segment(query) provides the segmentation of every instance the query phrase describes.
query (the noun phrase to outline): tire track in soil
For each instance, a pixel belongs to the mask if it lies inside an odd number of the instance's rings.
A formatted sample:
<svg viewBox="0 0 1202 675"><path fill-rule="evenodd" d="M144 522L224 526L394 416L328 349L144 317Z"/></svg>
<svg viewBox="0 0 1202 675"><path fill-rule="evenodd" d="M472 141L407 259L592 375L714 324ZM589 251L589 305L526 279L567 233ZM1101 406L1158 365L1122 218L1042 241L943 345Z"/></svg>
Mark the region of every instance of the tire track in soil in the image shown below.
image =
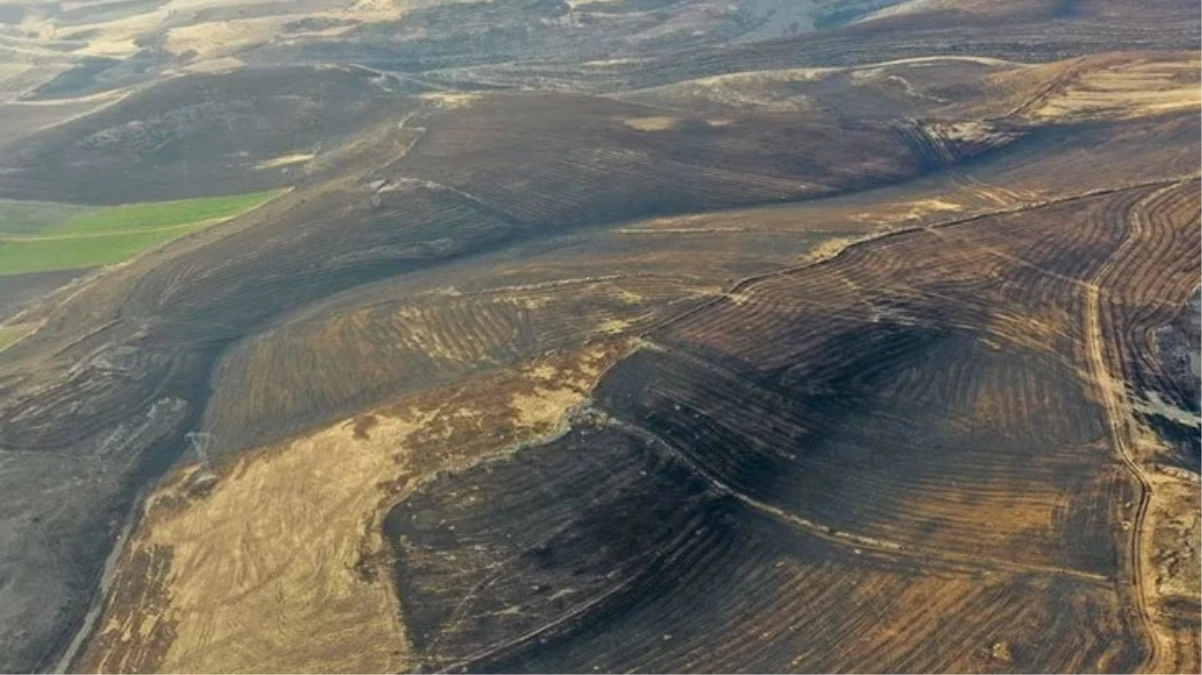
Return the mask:
<svg viewBox="0 0 1202 675"><path fill-rule="evenodd" d="M1149 672L1161 672L1160 659L1167 649L1172 652L1171 638L1162 633L1150 610L1143 563L1144 539L1147 517L1153 493L1153 486L1134 452L1136 441L1131 405L1122 382L1111 372L1107 363L1101 303L1101 290L1098 283L1085 285L1085 333L1087 357L1117 456L1139 485L1139 496L1129 544L1131 587L1137 612L1150 649L1144 664ZM1143 226L1141 218L1146 206L1165 193L1182 185L1186 178L1163 186L1147 195L1134 205L1128 217L1129 231L1123 244L1097 272L1095 279L1102 280L1127 249L1137 243Z"/></svg>

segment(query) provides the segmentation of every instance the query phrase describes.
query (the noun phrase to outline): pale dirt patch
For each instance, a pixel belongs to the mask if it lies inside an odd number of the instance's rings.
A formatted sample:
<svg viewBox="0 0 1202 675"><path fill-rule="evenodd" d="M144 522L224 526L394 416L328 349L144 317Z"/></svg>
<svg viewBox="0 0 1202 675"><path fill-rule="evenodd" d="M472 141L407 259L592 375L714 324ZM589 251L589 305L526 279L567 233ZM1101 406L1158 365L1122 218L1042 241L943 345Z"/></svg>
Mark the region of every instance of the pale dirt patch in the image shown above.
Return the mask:
<svg viewBox="0 0 1202 675"><path fill-rule="evenodd" d="M1160 597L1179 596L1196 600L1202 593L1202 564L1198 555L1202 547L1202 495L1199 491L1197 483L1159 472L1149 473L1155 486L1148 516L1148 529L1152 546L1150 571L1155 575L1155 587Z"/></svg>
<svg viewBox="0 0 1202 675"><path fill-rule="evenodd" d="M373 487L380 477L404 470L391 454L426 420L417 416L378 418L369 442L359 440L345 422L266 453L241 459L220 479L207 497L191 502L175 513L175 505L188 498L188 479L158 492L147 502L145 520L132 547L139 549L160 548L171 551L172 559L164 606L139 606L107 617L101 624L101 635L150 621L174 625L173 636L156 670L171 672L277 671L281 672L344 671L377 672L405 668L406 660L383 649L351 650L332 648L339 644L404 644L404 631L387 585L366 583L354 572L362 544L375 551L384 546L377 531L368 527L380 496ZM139 641L129 634L125 641Z"/></svg>
<svg viewBox="0 0 1202 675"><path fill-rule="evenodd" d="M668 131L674 129L680 122L679 118L668 116L650 116L646 117L627 118L622 121L628 127L641 131L651 132L660 131Z"/></svg>
<svg viewBox="0 0 1202 675"><path fill-rule="evenodd" d="M447 109L456 109L468 107L483 97L483 95L478 93L442 92L427 92L418 95L419 99L429 102L440 108Z"/></svg>
<svg viewBox="0 0 1202 675"><path fill-rule="evenodd" d="M616 295L624 304L634 305L643 302L644 298L642 295L629 290L623 289Z"/></svg>
<svg viewBox="0 0 1202 675"><path fill-rule="evenodd" d="M609 363L603 351L589 350L577 361L565 364L551 362L539 364L522 371L524 378L538 382L531 392L518 391L513 394L510 400L518 429L543 433L553 428L567 410L585 401L599 377Z"/></svg>
<svg viewBox="0 0 1202 675"><path fill-rule="evenodd" d="M900 206L905 209L903 216L904 219L916 219L933 213L948 212L960 212L965 208L959 203L944 200L937 198L918 200L904 203Z"/></svg>
<svg viewBox="0 0 1202 675"><path fill-rule="evenodd" d="M289 165L307 162L316 157L315 153L296 153L262 161L255 164L254 168L259 169L265 169L276 168Z"/></svg>
<svg viewBox="0 0 1202 675"><path fill-rule="evenodd" d="M579 7L585 5L603 2L619 2L622 0L566 0L568 5L574 9Z"/></svg>
<svg viewBox="0 0 1202 675"><path fill-rule="evenodd" d="M519 428L541 432L548 431L559 419L563 411L583 401L586 397L584 393L570 387L556 388L536 387L531 394L514 394L511 399L511 405L517 414L516 421Z"/></svg>
<svg viewBox="0 0 1202 675"><path fill-rule="evenodd" d="M534 310L543 308L551 304L553 297L548 295L543 294L541 295L526 295L515 298L517 302L527 309Z"/></svg>
<svg viewBox="0 0 1202 675"><path fill-rule="evenodd" d="M198 60L212 59L227 56L249 47L270 42L282 25L292 19L287 16L276 16L241 20L204 23L170 29L166 43L168 50L177 56L192 51Z"/></svg>
<svg viewBox="0 0 1202 675"><path fill-rule="evenodd" d="M627 57L623 58L615 58L587 61L580 64L583 68L605 68L636 63L642 59Z"/></svg>
<svg viewBox="0 0 1202 675"><path fill-rule="evenodd" d="M168 19L168 11L163 8L157 8L145 13L121 18L113 21L71 26L70 28L52 33L56 39L74 39L78 35L86 35L86 46L77 53L101 56L131 56L141 49L135 42L139 36L152 33Z"/></svg>
<svg viewBox="0 0 1202 675"><path fill-rule="evenodd" d="M996 136L997 132L991 125L980 121L963 121L959 122L934 124L927 126L937 132L942 138L955 142L974 142L987 140Z"/></svg>
<svg viewBox="0 0 1202 675"><path fill-rule="evenodd" d="M827 239L810 249L806 253L799 257L798 262L804 264L822 262L836 257L849 247L860 242L876 237L876 233L857 236L835 237Z"/></svg>
<svg viewBox="0 0 1202 675"><path fill-rule="evenodd" d="M1151 496L1144 522L1143 548L1139 553L1143 559L1143 581L1150 599L1148 610L1160 648L1147 672L1198 672L1197 624L1182 623L1178 612L1169 608L1170 603L1178 603L1196 608L1202 597L1202 518L1202 493L1199 489L1197 474L1160 471L1149 471L1145 475L1151 485Z"/></svg>
<svg viewBox="0 0 1202 675"><path fill-rule="evenodd" d="M985 3L964 2L964 0L907 0L900 3L872 12L868 15L857 20L852 23L860 23L888 17L943 10L965 11L975 13L982 13L990 6Z"/></svg>
<svg viewBox="0 0 1202 675"><path fill-rule="evenodd" d="M528 370L533 377L543 381L551 381L559 374L560 370L552 364L539 364Z"/></svg>
<svg viewBox="0 0 1202 675"><path fill-rule="evenodd" d="M939 213L954 213L961 212L966 208L963 204L939 198L932 198L898 203L886 209L865 213L852 214L848 216L850 220L867 223L894 224L917 220L929 215Z"/></svg>
<svg viewBox="0 0 1202 675"><path fill-rule="evenodd" d="M1038 118L1060 118L1084 115L1131 118L1192 109L1202 107L1202 93L1198 82L1199 60L1192 59L1178 63L1152 63L1130 64L1089 73L1071 85L1058 96L1053 97L1033 113Z"/></svg>
<svg viewBox="0 0 1202 675"><path fill-rule="evenodd" d="M395 21L415 4L409 0L371 0L330 2L327 10L299 13L287 3L279 3L278 13L268 16L258 16L182 25L173 24L202 10L257 5L257 0L170 0L164 4L148 6L146 11L111 20L68 26L56 26L54 15L26 19L39 33L41 41L48 45L57 40L84 39L86 46L75 53L118 57L132 55L142 48L134 40L166 30L168 50L177 55L194 50L197 59L204 60L232 55L249 47L304 37L334 37L353 30L358 24ZM355 22L302 32L284 34L279 30L284 24L302 18L325 18L348 19Z"/></svg>
<svg viewBox="0 0 1202 675"><path fill-rule="evenodd" d="M602 333L607 334L617 334L626 330L636 322L630 319L607 319L599 324L597 330Z"/></svg>
<svg viewBox="0 0 1202 675"><path fill-rule="evenodd" d="M941 56L910 57L875 63L868 66L873 68L903 65L931 65L943 63L965 63L993 67L1012 67L1022 65L1018 62L989 57L971 56L939 55Z"/></svg>
<svg viewBox="0 0 1202 675"><path fill-rule="evenodd" d="M523 368L400 399L391 405L343 421L296 440L243 455L218 471L221 477L204 492L196 488L201 471L195 465L176 474L148 498L143 519L127 551L94 640L82 662L107 672L136 666L162 672L402 672L411 667L380 524L388 509L424 476L517 447L561 426L569 409L585 400L604 371L633 348L633 343L597 344L582 350L548 356ZM157 556L156 592L147 592L147 578L134 562ZM504 439L484 432L503 429Z"/></svg>
<svg viewBox="0 0 1202 675"><path fill-rule="evenodd" d="M24 322L4 325L0 325L0 352L31 334L41 326L41 322Z"/></svg>
<svg viewBox="0 0 1202 675"><path fill-rule="evenodd" d="M1118 53L1032 66L994 76L994 83L1010 91L1024 117L1042 121L1070 121L1086 119L1128 119L1202 108L1202 89L1199 79L1202 57L1193 52L1154 56Z"/></svg>

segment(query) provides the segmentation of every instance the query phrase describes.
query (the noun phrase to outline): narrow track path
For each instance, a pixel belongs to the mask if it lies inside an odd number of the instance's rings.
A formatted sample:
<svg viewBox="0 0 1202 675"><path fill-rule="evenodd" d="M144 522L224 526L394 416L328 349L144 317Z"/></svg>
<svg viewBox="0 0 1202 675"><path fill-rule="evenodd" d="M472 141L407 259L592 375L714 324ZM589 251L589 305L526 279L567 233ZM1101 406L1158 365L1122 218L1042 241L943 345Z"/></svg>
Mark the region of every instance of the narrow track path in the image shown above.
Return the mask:
<svg viewBox="0 0 1202 675"><path fill-rule="evenodd" d="M1148 513L1153 496L1153 484L1136 451L1137 439L1137 425L1124 381L1113 373L1108 365L1102 303L1102 288L1107 274L1129 249L1139 245L1145 228L1153 225L1147 217L1147 207L1167 191L1180 187L1188 178L1170 183L1147 195L1132 207L1128 218L1129 230L1120 247L1098 271L1093 284L1084 284L1086 305L1084 322L1087 357L1099 398L1106 415L1110 435L1118 458L1137 483L1139 491L1128 548L1130 583L1136 610L1148 641L1149 651L1144 668L1151 672L1162 672L1161 657L1172 652L1172 637L1163 633L1151 610L1144 568L1144 552Z"/></svg>

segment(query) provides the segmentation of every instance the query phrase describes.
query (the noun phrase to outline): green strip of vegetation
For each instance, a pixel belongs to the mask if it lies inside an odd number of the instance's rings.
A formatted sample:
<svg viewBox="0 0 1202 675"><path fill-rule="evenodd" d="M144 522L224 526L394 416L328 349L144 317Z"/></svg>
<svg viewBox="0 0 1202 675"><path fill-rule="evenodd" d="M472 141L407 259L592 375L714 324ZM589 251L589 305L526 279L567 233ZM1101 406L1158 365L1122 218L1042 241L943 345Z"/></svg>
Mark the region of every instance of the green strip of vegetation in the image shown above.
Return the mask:
<svg viewBox="0 0 1202 675"><path fill-rule="evenodd" d="M150 202L113 206L72 218L59 227L54 228L46 234L85 234L89 233L155 229L195 223L234 216L262 203L276 195L277 190L247 194L163 202Z"/></svg>
<svg viewBox="0 0 1202 675"><path fill-rule="evenodd" d="M143 251L205 226L213 221L238 215L278 195L279 190L248 194L161 202L149 202L90 209L82 212L65 212L66 216L52 221L44 207L61 205L40 205L44 210L13 211L20 216L4 220L4 206L12 208L12 202L0 206L0 276L59 270L76 269L119 263Z"/></svg>

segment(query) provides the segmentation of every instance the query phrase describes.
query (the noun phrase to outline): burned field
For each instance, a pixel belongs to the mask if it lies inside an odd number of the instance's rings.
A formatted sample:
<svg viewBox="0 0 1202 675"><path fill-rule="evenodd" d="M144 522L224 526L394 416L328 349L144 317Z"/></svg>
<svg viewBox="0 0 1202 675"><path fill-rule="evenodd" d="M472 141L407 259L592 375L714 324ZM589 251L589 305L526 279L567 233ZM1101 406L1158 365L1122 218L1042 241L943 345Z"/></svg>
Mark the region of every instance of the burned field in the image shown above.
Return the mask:
<svg viewBox="0 0 1202 675"><path fill-rule="evenodd" d="M468 3L342 14L322 0L303 23L265 7L189 9L142 41L159 47L91 74L53 58L3 81L1 115L18 120L0 139L0 193L12 213L124 214L130 203L272 197L70 276L0 278L0 573L0 669L108 672L1197 672L1199 636L1198 360L1199 98L1195 8L1176 3L967 2L954 11L917 3L819 2L813 15L727 12L712 2ZM119 3L88 24L73 11L45 16L89 49L115 50L147 20L138 6ZM628 59L604 59L615 26L627 27ZM212 23L229 41L209 51L196 38ZM295 39L258 41L258 32L284 22ZM17 239L39 233L14 221L0 227ZM212 439L199 455L188 439L194 431ZM27 112L54 109L42 125Z"/></svg>
<svg viewBox="0 0 1202 675"><path fill-rule="evenodd" d="M1187 239L1197 225L1195 182L1143 176L1142 185L1000 209L980 193L941 187L965 215L857 201L657 219L608 231L579 254L574 235L503 255L471 258L470 283L452 265L336 295L232 348L214 371L204 428L217 432L229 461L211 494L194 486L186 470L151 503L111 587L101 625L78 665L100 671L211 668L554 670L1134 670L1145 664L1188 671L1191 627L1162 642L1161 626L1189 626L1187 581L1155 562L1179 539L1131 540L1144 491L1116 448L1150 439L1115 439L1106 383L1125 364L1105 331L1171 324L1194 288ZM732 270L671 258L689 236L743 243L724 255L760 260L755 276L723 287ZM272 525L225 547L216 510L231 515L258 508ZM875 213L879 221L817 236L813 230L837 214ZM1155 236L1155 273L1113 276L1149 249L1130 242ZM762 238L792 228L803 242L789 258L765 249ZM316 519L311 561L291 555L296 527ZM285 635L307 625L331 638L297 652ZM308 588L278 620L266 621L279 596ZM581 343L618 345L602 361L571 351ZM151 583L131 556L150 556L167 570ZM1160 311L1129 315L1155 283ZM996 168L1017 185L1031 164ZM334 645L348 639L365 644L355 657ZM337 498L324 492L336 485L366 487ZM1170 593L1151 594L1154 567ZM234 575L227 601L208 600ZM1151 446L1142 471L1165 459ZM121 637L141 623L150 638ZM1139 414L1132 433L1154 421ZM274 506L283 493L298 504Z"/></svg>
<svg viewBox="0 0 1202 675"><path fill-rule="evenodd" d="M386 527L397 555L397 586L416 653L430 668L509 671L726 670L768 671L977 670L1130 670L1154 653L1168 668L1191 667L1158 650L1126 605L1146 601L1128 573L1134 551L1121 534L1138 515L1141 479L1124 465L1099 389L1119 363L1105 346L1098 364L1096 323L1165 322L1169 315L1133 317L1120 302L1098 303L1139 293L1129 275L1113 276L1138 229L1158 230L1158 273L1138 277L1185 302L1193 287L1193 255L1186 243L1198 226L1195 182L1080 199L1018 215L926 229L859 246L834 260L745 283L714 304L649 334L642 349L609 371L564 439L429 485L393 509ZM1047 227L1068 219L1078 228Z"/></svg>

